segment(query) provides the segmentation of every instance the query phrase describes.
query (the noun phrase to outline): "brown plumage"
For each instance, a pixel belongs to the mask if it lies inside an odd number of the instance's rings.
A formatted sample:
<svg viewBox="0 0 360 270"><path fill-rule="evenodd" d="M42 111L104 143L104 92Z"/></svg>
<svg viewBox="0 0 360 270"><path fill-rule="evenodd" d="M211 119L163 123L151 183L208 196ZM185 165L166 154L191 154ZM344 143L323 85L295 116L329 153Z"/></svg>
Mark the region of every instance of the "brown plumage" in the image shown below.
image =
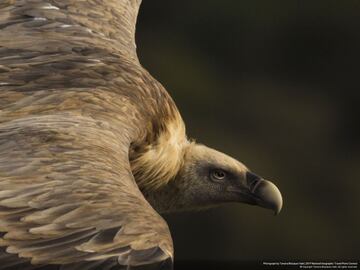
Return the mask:
<svg viewBox="0 0 360 270"><path fill-rule="evenodd" d="M0 269L38 269L52 264L53 269L119 269L123 266L132 266L162 262L173 258L173 248L168 226L158 213L206 207L229 201L236 201L261 205L279 212L282 204L280 194L275 186L251 173L243 164L217 151L188 141L182 119L173 101L166 91L139 63L134 40L135 26L140 0L5 0L0 3L0 233Z"/></svg>

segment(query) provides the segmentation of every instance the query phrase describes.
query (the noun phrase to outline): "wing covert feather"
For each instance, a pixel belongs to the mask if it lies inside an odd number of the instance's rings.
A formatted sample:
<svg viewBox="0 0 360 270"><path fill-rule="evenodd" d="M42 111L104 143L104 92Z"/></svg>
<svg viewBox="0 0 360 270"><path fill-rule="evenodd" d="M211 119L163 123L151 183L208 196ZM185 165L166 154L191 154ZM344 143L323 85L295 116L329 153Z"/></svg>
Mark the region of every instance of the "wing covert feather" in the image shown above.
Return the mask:
<svg viewBox="0 0 360 270"><path fill-rule="evenodd" d="M141 0L90 0L84 1L62 0L2 0L0 4L0 44L5 47L19 50L25 48L37 49L40 47L45 48L44 41L48 45L47 50L52 51L56 49L64 51L69 51L69 47L63 43L65 34L71 42L76 43L83 42L118 52L134 62L138 62L136 51L135 36L135 30L136 22ZM35 49L33 53L37 53Z"/></svg>

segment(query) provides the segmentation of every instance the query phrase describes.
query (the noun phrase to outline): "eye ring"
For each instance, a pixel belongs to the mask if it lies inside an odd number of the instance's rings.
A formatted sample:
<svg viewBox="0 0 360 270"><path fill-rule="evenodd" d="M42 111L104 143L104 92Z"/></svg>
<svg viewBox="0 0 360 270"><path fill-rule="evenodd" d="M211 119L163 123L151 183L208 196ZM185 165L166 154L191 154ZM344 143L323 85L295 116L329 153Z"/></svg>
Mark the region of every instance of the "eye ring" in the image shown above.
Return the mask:
<svg viewBox="0 0 360 270"><path fill-rule="evenodd" d="M213 170L211 173L211 177L216 180L221 180L225 179L226 175L226 172L220 169L215 169L217 170Z"/></svg>

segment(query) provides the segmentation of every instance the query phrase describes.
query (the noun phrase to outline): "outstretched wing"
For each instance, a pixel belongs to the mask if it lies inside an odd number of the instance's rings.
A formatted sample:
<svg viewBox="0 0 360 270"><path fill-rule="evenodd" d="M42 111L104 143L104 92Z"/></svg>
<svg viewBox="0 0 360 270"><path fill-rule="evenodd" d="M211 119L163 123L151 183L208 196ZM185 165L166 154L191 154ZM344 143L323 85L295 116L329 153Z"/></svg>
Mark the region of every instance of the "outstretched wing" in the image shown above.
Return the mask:
<svg viewBox="0 0 360 270"><path fill-rule="evenodd" d="M150 80L138 64L136 55L134 37L136 17L140 0L92 0L84 1L62 0L5 0L0 3L0 230L0 269L35 269L43 265L62 265L60 269L112 269L121 265L141 265L164 261L172 257L172 243L167 224L149 205L135 183L128 160L128 151L131 141L148 119L141 119L149 114L147 109L139 104L148 98L144 96L144 80Z"/></svg>
<svg viewBox="0 0 360 270"><path fill-rule="evenodd" d="M104 128L99 121L85 117L60 114L56 115L30 116L0 124L0 230L3 234L0 244L7 251L0 256L0 269L8 269L12 266L18 269L19 265L30 267L29 262L33 265L64 265L62 269L98 269L103 266L110 267L124 265L142 265L163 261L172 257L172 243L167 224L151 207L143 197L134 180L129 167L126 139L117 137L114 133Z"/></svg>

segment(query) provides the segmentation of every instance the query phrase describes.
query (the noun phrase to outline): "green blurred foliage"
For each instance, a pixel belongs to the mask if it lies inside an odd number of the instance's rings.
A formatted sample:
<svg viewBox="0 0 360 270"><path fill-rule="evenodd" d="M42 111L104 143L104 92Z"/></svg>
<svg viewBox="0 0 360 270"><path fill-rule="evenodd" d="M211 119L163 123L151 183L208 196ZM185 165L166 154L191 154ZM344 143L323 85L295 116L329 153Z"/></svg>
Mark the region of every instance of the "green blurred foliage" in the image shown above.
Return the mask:
<svg viewBox="0 0 360 270"><path fill-rule="evenodd" d="M353 259L360 258L360 146L359 142L360 132L359 118L360 114L359 52L360 44L360 1L267 1L263 0L249 1L225 0L192 1L144 0L139 18L137 37L139 56L143 65L167 88L177 104L187 125L188 135L198 141L223 151L241 160L255 172L275 182L283 193L284 207L279 216L275 217L265 210L247 205L232 205L197 213L184 213L167 217L172 231L175 244L175 255L177 259L235 260L283 259L312 260Z"/></svg>

